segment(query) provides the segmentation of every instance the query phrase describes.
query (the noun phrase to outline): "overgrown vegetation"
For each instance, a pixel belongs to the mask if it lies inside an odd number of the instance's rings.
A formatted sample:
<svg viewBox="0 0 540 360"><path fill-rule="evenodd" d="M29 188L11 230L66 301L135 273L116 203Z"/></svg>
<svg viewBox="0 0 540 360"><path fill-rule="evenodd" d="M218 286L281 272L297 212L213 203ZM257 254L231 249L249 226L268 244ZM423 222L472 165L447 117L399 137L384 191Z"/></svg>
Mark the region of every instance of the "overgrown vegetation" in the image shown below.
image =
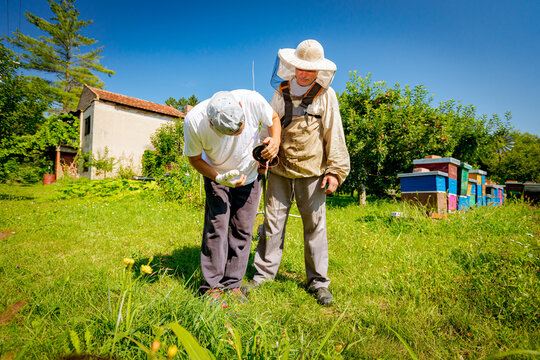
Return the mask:
<svg viewBox="0 0 540 360"><path fill-rule="evenodd" d="M189 204L197 206L202 206L203 199L202 180L201 176L189 163L187 157L183 155L184 140L183 135L183 124L180 120L173 123L168 124L159 128L151 138L152 144L155 150L146 150L143 155L143 175L156 178L160 189L168 199L178 201L183 201Z"/></svg>
<svg viewBox="0 0 540 360"><path fill-rule="evenodd" d="M284 257L277 279L253 292L247 304L237 302L234 297L228 297L229 309L222 310L196 295L201 278L199 267L203 212L191 206L165 200L149 183L137 182L142 188L135 190L124 187L133 184L116 180L76 182L89 187L82 197L73 194L74 184L59 184L44 186L0 186L0 316L0 352L6 357L32 359L55 359L64 354L88 353L121 359L148 359L146 350L158 349L150 355L165 358L170 348L178 347L176 358L188 358L188 353L171 323L184 327L199 345L217 358L266 359L274 358L341 359L421 358L426 359L484 359L489 358L536 359L540 350L540 222L538 208L518 201L499 207L485 207L451 215L445 220L430 220L420 211L405 204L372 199L369 207L358 207L350 197L329 197L328 225L331 289L336 296L335 307L322 308L305 288L301 221L291 216L289 220ZM401 211L406 217L397 219L390 217L392 211ZM134 259L133 264L125 265L124 258ZM248 277L255 271L249 266ZM263 220L259 215L256 226Z"/></svg>
<svg viewBox="0 0 540 360"><path fill-rule="evenodd" d="M54 162L57 146L66 145L78 150L79 128L79 121L76 117L66 114L53 115L44 120L35 132L11 137L0 140L0 182L29 184L41 181L44 173L49 173L54 172Z"/></svg>

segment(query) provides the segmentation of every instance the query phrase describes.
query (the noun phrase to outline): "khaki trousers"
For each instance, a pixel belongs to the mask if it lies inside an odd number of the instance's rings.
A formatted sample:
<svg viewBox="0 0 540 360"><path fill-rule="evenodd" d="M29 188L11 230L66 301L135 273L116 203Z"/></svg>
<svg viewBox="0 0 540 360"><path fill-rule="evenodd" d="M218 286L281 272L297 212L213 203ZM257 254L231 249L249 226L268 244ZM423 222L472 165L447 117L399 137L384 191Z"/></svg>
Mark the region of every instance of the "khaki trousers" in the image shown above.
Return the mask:
<svg viewBox="0 0 540 360"><path fill-rule="evenodd" d="M258 243L254 264L257 272L253 280L259 283L268 280L273 280L277 273L283 253L286 225L291 205L295 198L302 219L304 232L304 257L308 288L312 291L322 287L328 287L330 281L327 276L328 266L328 252L326 226L326 211L325 206L326 196L321 186L323 176L291 179L271 173L269 175L266 202L266 214L261 238Z"/></svg>

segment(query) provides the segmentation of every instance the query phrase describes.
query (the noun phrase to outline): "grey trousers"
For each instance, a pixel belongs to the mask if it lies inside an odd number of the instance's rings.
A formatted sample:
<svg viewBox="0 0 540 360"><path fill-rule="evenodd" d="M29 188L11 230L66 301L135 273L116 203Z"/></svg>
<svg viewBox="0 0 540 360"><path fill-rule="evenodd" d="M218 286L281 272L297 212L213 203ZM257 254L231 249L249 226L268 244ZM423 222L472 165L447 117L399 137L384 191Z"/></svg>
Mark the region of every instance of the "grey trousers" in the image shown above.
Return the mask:
<svg viewBox="0 0 540 360"><path fill-rule="evenodd" d="M290 179L271 173L269 174L266 204L266 213L262 235L257 247L254 263L257 272L253 280L259 283L268 280L273 280L277 273L283 253L286 225L293 198L295 199L302 218L304 233L304 255L306 276L309 290L313 290L323 287L327 288L330 282L327 276L328 266L328 252L326 226L326 210L325 206L326 196L321 186L323 177L315 177Z"/></svg>
<svg viewBox="0 0 540 360"><path fill-rule="evenodd" d="M201 270L205 281L199 290L203 294L207 289L218 288L231 289L242 285L242 279L245 274L249 257L253 229L260 199L261 190L260 183L258 179L253 183L236 188L232 188L219 184L208 178L204 177L204 184L206 196L205 209L205 215L201 251Z"/></svg>

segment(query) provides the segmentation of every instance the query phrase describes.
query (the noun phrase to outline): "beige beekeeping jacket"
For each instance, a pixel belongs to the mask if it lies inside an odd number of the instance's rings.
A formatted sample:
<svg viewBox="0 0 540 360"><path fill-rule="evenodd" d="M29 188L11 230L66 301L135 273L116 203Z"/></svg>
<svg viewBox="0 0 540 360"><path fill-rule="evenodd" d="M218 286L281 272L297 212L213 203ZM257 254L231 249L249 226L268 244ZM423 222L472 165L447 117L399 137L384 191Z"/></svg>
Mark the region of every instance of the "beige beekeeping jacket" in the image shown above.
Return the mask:
<svg viewBox="0 0 540 360"><path fill-rule="evenodd" d="M350 160L346 145L336 92L329 86L321 92L307 109L308 117L302 116L293 116L291 123L281 131L281 143L278 155L280 163L269 171L287 178L299 178L317 176L330 173L337 176L340 184L344 181L350 170ZM283 96L280 91L276 90L271 101L272 108L277 112L280 118L284 115L285 107ZM294 106L299 106L302 98L291 95ZM319 115L319 118L309 115Z"/></svg>

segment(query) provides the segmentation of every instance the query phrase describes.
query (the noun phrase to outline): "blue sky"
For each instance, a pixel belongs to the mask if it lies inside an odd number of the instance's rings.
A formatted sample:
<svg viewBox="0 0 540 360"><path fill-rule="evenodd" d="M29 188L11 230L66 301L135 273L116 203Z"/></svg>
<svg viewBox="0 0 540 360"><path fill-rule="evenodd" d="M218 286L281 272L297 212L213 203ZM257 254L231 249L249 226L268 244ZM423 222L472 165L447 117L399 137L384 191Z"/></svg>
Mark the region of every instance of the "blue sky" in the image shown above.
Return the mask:
<svg viewBox="0 0 540 360"><path fill-rule="evenodd" d="M252 68L254 63L255 89L269 100L273 91L269 83L278 48L293 48L304 39L312 38L322 42L326 56L339 67L332 87L339 92L344 91L350 72L356 70L363 76L371 72L373 81L385 81L390 84L424 85L435 98L434 104L451 99L476 106L478 114L498 114L502 117L507 110L512 113L512 125L520 131L540 135L540 92L537 87L540 77L540 1L461 0L457 1L430 0L324 1L304 2L282 1L189 2L165 0L160 1L120 0L78 0L75 4L81 14L80 18L95 21L83 31L85 35L97 39L104 48L102 64L117 73L111 77L103 77L107 90L159 103L170 97L179 98L195 94L201 101L217 91L253 87ZM45 0L0 0L0 32L6 35L8 23L11 32L19 26L19 11L27 11L49 19L51 13ZM20 30L31 35L38 34L22 15Z"/></svg>

